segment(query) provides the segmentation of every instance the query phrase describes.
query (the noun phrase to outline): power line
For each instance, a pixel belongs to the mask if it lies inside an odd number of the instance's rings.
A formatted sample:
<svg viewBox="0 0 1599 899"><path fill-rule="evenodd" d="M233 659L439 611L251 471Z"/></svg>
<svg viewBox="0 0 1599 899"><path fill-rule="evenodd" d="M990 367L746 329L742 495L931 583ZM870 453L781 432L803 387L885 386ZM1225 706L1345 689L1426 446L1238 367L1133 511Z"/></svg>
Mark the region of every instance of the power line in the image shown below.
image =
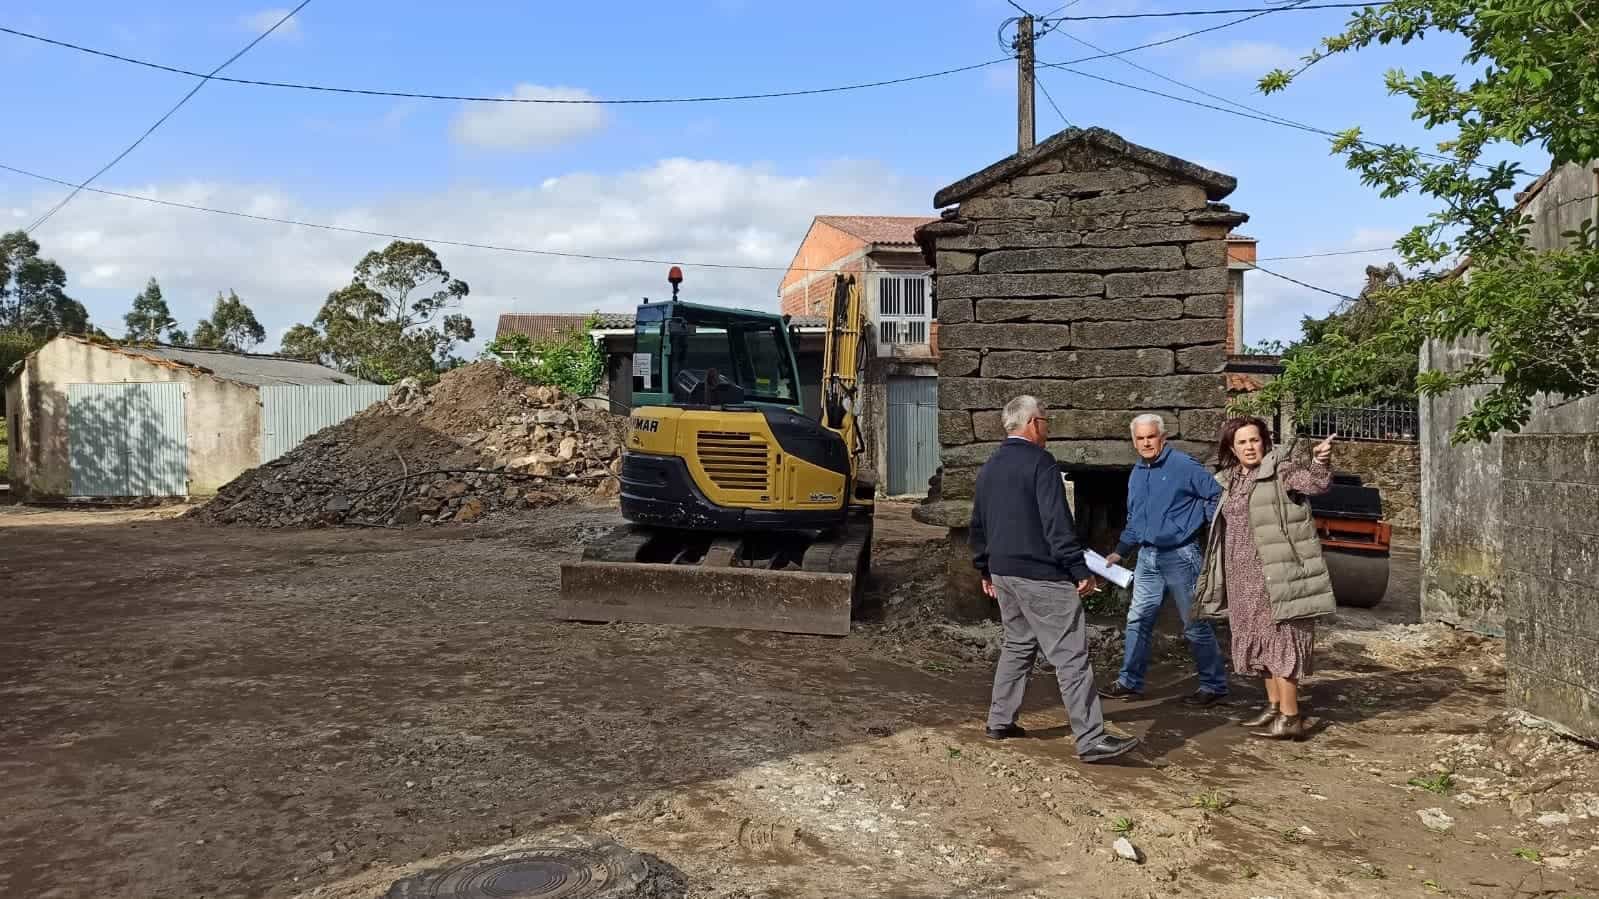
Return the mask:
<svg viewBox="0 0 1599 899"><path fill-rule="evenodd" d="M1062 30L1064 36L1097 52L1099 56L1070 61L1066 65L1099 58L1112 58L1135 69L1204 96L1244 110L1277 119L1289 124L1311 127L1204 90L1128 59L1123 55L1137 49L1144 49L1155 44L1145 45L1120 51L1112 52L1072 33ZM1238 19L1180 37L1188 37L1196 34L1241 24L1258 17L1259 14ZM1159 43L1170 43L1170 39Z"/></svg>
<svg viewBox="0 0 1599 899"><path fill-rule="evenodd" d="M826 94L889 86L941 77L984 68L1014 59L1009 56L963 66L891 79L818 88L746 94L643 98L556 98L500 97L338 87L324 85L207 75L186 69L113 53L6 27L0 27L0 33L163 72L231 84L342 94L410 99L486 103L564 105L634 105L746 101Z"/></svg>
<svg viewBox="0 0 1599 899"><path fill-rule="evenodd" d="M1226 29L1262 17L1269 12L1257 12L1257 13L1216 25L1141 44L1116 51L1106 51L1098 47L1099 54L1066 61L1060 64L1068 65L1108 58L1119 57L1126 53L1168 45L1193 37ZM1043 34L1048 34L1058 29L1060 22L1072 20L1064 19L1057 19L1048 24ZM1285 7L1275 11L1281 11L1296 7Z"/></svg>
<svg viewBox="0 0 1599 899"><path fill-rule="evenodd" d="M412 241L449 246L540 256L616 262L643 263L662 265L692 265L702 268L763 271L835 271L835 269L813 269L737 264L695 262L548 250L410 235L254 214L239 211L179 202L92 187L81 187L86 192L174 208L263 222L378 238ZM70 182L0 163L0 170L45 182L72 187Z"/></svg>
<svg viewBox="0 0 1599 899"><path fill-rule="evenodd" d="M1124 82L1072 68L1064 63L1055 63L1039 60L1036 65L1059 69L1089 79L1195 106L1249 119L1299 130L1335 139L1343 137L1337 132L1269 114L1256 114L1207 103ZM1427 152L1417 151L1418 156L1449 163L1459 163L1457 159ZM1389 149L1394 145L1378 144L1365 140L1359 140L1361 146ZM1493 169L1485 163L1472 162L1470 166L1476 168Z"/></svg>
<svg viewBox="0 0 1599 899"><path fill-rule="evenodd" d="M1351 302L1358 302L1357 298L1305 282L1262 267L1257 264L1249 263L1242 263L1253 270L1261 271L1266 274L1311 290Z"/></svg>
<svg viewBox="0 0 1599 899"><path fill-rule="evenodd" d="M25 231L30 234L44 224L69 203L86 187L108 171L139 146L192 98L212 77L248 52L309 4L310 0L303 0L295 8L283 16L270 27L206 75L197 77L201 79L173 106L150 126L133 142L87 179L77 185L57 204L37 219Z"/></svg>
<svg viewBox="0 0 1599 899"><path fill-rule="evenodd" d="M659 265L688 265L698 268L727 270L828 272L837 270L762 265L700 262L548 250L410 235L268 216L155 198L92 187L83 187L86 192L167 207L268 223L308 228L322 231L393 240L403 240L458 247L545 257ZM1 170L39 181L71 187L71 182L1 163ZM1303 286L1336 296L1344 295L1295 281ZM1264 269L1259 270L1291 281L1295 280Z"/></svg>
<svg viewBox="0 0 1599 899"><path fill-rule="evenodd" d="M1396 252L1393 247L1377 247L1372 248L1312 253L1308 254L1267 257L1263 257L1256 261L1285 261L1332 257L1387 252Z"/></svg>
<svg viewBox="0 0 1599 899"><path fill-rule="evenodd" d="M1050 105L1068 127L1073 127L1072 122L1066 117L1041 80L1035 77L1035 83L1043 93Z"/></svg>
<svg viewBox="0 0 1599 899"><path fill-rule="evenodd" d="M1192 10L1076 16L1062 16L1053 18L1052 21L1090 21L1222 15L1245 13L1256 13L1267 14L1284 12L1332 9L1368 8L1373 6L1375 2L1346 2L1303 5Z"/></svg>

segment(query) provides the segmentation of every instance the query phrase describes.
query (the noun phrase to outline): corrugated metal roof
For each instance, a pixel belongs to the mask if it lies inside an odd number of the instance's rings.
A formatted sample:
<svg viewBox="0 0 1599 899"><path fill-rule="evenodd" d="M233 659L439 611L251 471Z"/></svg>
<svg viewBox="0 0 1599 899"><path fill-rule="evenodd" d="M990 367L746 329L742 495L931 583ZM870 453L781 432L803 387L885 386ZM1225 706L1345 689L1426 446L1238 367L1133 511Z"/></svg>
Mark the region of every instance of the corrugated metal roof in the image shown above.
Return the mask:
<svg viewBox="0 0 1599 899"><path fill-rule="evenodd" d="M115 352L195 369L222 379L259 386L273 384L300 385L327 384L366 384L371 383L325 366L277 355L235 353L222 350L165 346L142 346L107 345L91 341L82 342Z"/></svg>
<svg viewBox="0 0 1599 899"><path fill-rule="evenodd" d="M913 216L825 215L816 217L816 221L824 223L870 243L915 245L914 231L917 227L939 220L935 217Z"/></svg>

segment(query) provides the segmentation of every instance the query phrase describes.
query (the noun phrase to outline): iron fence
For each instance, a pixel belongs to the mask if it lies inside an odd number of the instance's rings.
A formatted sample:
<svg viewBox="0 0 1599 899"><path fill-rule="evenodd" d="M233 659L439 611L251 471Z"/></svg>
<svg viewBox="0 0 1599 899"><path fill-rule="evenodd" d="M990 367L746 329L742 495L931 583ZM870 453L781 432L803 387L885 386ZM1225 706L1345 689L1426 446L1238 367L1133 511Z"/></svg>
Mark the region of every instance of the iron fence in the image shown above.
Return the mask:
<svg viewBox="0 0 1599 899"><path fill-rule="evenodd" d="M1340 439L1412 443L1419 442L1419 411L1414 406L1377 406L1373 407L1325 407L1314 410L1297 428L1300 436L1320 438L1336 433Z"/></svg>

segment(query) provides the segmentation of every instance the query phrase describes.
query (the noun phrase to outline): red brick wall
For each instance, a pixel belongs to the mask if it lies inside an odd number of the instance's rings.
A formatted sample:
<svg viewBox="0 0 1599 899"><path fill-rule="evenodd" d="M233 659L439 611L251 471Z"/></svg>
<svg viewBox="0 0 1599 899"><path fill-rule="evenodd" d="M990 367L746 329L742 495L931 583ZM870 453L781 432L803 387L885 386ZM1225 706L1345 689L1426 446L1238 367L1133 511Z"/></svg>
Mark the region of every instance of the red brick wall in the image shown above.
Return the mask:
<svg viewBox="0 0 1599 899"><path fill-rule="evenodd" d="M780 310L786 315L816 315L825 310L831 299L832 280L825 277L814 278L805 286L800 286L809 277L817 273L815 269L833 269L859 272L864 270L864 263L858 259L848 264L840 265L838 261L862 250L867 246L861 239L821 222L815 221L797 251L789 269L780 283Z"/></svg>

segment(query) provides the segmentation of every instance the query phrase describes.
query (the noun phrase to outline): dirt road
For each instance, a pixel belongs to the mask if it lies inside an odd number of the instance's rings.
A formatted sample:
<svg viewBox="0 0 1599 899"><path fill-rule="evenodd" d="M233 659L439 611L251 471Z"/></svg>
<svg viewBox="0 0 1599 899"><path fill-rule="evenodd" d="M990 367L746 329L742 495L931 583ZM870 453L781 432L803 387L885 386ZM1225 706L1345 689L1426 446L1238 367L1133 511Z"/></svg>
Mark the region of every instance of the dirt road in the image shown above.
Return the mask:
<svg viewBox="0 0 1599 899"><path fill-rule="evenodd" d="M604 833L677 867L697 897L966 896L1110 897L1599 896L1599 761L1594 753L1502 714L1503 663L1496 644L1365 615L1325 632L1308 706L1319 728L1305 744L1258 742L1231 722L1260 696L1241 681L1228 708L1193 711L1175 701L1193 687L1183 658L1161 662L1149 701L1106 707L1117 727L1146 737L1146 750L1119 767L1076 764L1049 674L1037 674L1023 719L1033 738L994 744L981 738L990 667L936 624L925 608L930 533L896 506L881 511L877 551L884 616L844 640L552 621L558 562L574 557L583 535L614 520L608 509L544 509L537 519L411 530L260 531L212 528L151 513L44 512L0 507L0 764L0 895L21 897L380 896L393 880L426 866L571 830ZM1118 829L1144 854L1141 865L1113 855Z"/></svg>

